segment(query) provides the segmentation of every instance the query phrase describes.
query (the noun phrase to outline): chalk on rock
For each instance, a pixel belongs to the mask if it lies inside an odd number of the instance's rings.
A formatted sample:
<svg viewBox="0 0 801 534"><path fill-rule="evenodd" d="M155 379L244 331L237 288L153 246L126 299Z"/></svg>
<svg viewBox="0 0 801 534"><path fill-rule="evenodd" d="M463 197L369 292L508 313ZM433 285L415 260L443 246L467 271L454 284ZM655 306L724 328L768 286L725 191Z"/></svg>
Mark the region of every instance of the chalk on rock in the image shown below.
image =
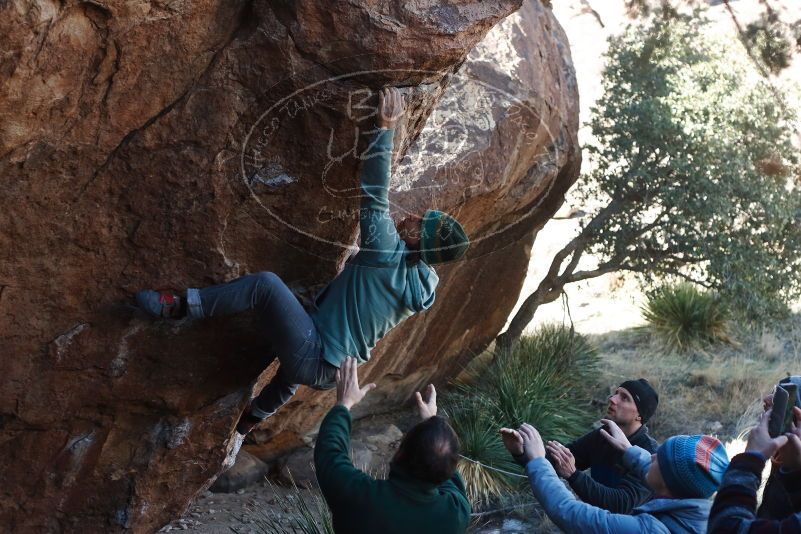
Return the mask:
<svg viewBox="0 0 801 534"><path fill-rule="evenodd" d="M239 432L234 432L233 437L228 440L227 447L226 456L223 462L223 468L231 468L235 463L239 452L244 441L245 436L238 433Z"/></svg>

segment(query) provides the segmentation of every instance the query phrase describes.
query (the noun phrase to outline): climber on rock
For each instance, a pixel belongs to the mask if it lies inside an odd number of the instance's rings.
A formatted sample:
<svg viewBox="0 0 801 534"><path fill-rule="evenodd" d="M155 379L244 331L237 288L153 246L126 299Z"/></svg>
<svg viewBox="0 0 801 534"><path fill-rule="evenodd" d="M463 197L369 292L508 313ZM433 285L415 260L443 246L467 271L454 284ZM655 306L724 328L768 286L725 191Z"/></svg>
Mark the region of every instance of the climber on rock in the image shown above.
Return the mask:
<svg viewBox="0 0 801 534"><path fill-rule="evenodd" d="M182 294L166 291L144 290L136 294L137 304L151 316L176 319L188 316L192 318L218 317L255 309L281 366L274 378L249 405L236 425L237 433L244 435L288 401L301 383L319 389L334 388L337 369L347 357L354 356L361 364L369 360L371 350L388 331L414 313L427 309L433 304L438 278L431 265L459 259L466 251L469 241L461 225L451 216L436 210L427 210L423 216L411 215L395 225L390 216L388 194L395 124L405 111L402 96L395 87L380 90L377 114L377 129L365 154L361 175L360 250L346 264L344 268L316 297L311 310L307 311L278 276L269 272L250 274L224 284L199 289L189 288Z"/></svg>

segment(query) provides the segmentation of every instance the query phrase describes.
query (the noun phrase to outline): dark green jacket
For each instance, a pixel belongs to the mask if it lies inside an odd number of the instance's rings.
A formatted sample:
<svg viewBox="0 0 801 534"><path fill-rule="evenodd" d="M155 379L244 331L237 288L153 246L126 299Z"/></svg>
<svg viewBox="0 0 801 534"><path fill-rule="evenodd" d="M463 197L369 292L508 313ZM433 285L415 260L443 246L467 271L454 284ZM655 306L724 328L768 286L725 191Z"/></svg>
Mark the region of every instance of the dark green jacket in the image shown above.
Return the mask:
<svg viewBox="0 0 801 534"><path fill-rule="evenodd" d="M351 417L348 408L337 405L332 408L322 422L314 451L316 474L323 494L333 515L334 530L339 534L450 534L463 533L467 529L471 509L461 477L457 473L449 480L439 486L412 478L393 466L387 480L377 480L354 467L349 456L351 424Z"/></svg>

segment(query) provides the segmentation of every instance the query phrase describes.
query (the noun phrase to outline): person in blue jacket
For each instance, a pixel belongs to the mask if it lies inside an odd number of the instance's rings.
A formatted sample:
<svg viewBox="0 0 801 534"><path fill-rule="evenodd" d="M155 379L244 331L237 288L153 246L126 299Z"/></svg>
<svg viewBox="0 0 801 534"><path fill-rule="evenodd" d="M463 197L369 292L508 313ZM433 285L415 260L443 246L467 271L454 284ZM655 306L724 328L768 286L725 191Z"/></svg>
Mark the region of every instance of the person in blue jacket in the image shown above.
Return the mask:
<svg viewBox="0 0 801 534"><path fill-rule="evenodd" d="M371 350L388 331L413 314L430 308L434 302L438 277L431 265L460 259L468 249L469 241L462 226L451 216L436 210L427 210L423 216L411 215L395 225L390 216L388 196L395 124L405 111L402 96L396 88L384 88L379 92L378 126L365 153L361 174L360 251L346 263L344 269L317 295L312 311L307 311L281 279L271 271L251 274L227 283L200 289L189 288L184 295L168 291L143 290L136 294L138 306L154 317L177 318L188 316L193 318L216 317L254 310L258 313L280 365L276 376L249 405L236 426L238 433L243 436L290 399L300 384L326 390L335 386L335 373L346 357L354 356L360 364L369 360Z"/></svg>
<svg viewBox="0 0 801 534"><path fill-rule="evenodd" d="M632 515L615 513L582 502L575 497L560 480L551 464L546 458L545 446L537 430L526 423L517 430L501 428L501 435L508 450L518 462L524 465L535 497L551 520L565 532L587 534L637 534L641 533L674 534L705 534L711 505L710 498L716 490L729 463L725 449L720 441L710 436L674 436L666 440L653 455L641 448L630 444L624 432L611 420L602 420L605 426L601 433L622 455L622 465L646 482L654 494L653 498L632 510Z"/></svg>

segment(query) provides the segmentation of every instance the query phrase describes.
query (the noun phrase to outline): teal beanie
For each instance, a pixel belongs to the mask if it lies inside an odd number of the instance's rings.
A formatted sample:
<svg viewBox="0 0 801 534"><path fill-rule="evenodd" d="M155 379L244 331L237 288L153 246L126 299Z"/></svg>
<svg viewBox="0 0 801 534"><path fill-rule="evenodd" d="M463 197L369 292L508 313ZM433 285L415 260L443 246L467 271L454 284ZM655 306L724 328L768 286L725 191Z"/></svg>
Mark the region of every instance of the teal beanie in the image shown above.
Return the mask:
<svg viewBox="0 0 801 534"><path fill-rule="evenodd" d="M667 486L673 496L679 498L708 498L716 491L729 464L728 456L722 443L714 437L701 435L678 435L668 439L657 449L657 459L660 471Z"/></svg>
<svg viewBox="0 0 801 534"><path fill-rule="evenodd" d="M420 252L422 260L428 264L434 264L457 260L464 255L469 245L469 240L463 228L457 220L445 213L435 210L427 210L423 218L421 232Z"/></svg>

